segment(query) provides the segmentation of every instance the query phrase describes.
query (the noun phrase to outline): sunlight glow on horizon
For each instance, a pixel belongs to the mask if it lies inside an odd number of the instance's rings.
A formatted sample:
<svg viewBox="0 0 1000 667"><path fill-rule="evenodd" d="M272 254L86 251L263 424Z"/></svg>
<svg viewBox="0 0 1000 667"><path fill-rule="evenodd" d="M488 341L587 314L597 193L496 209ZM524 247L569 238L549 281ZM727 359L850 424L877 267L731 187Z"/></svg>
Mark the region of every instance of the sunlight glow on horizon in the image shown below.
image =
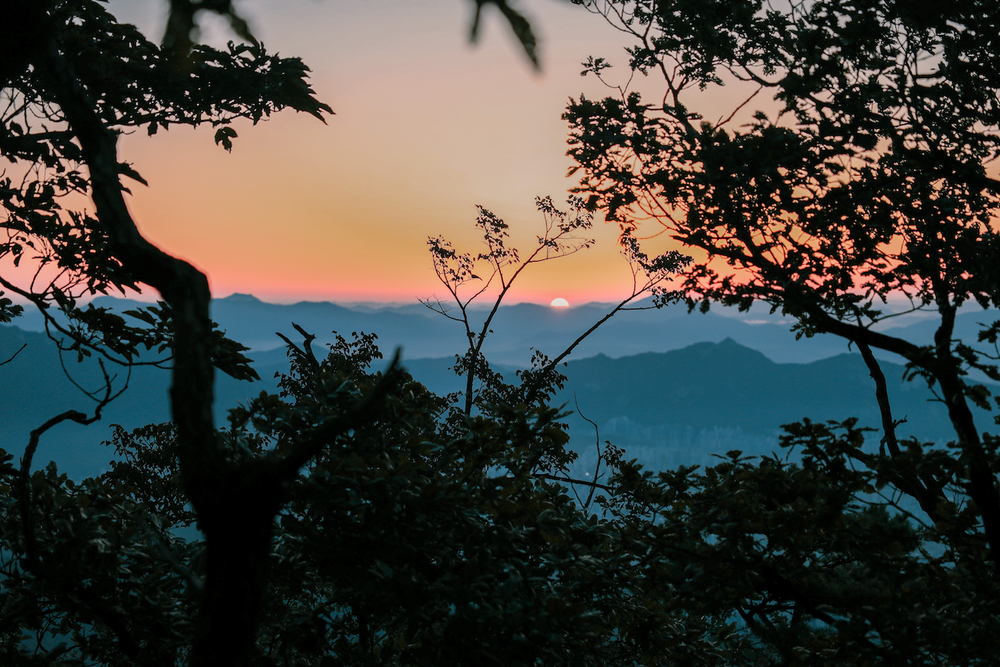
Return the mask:
<svg viewBox="0 0 1000 667"><path fill-rule="evenodd" d="M251 0L241 8L267 50L304 59L318 97L337 112L323 124L308 115L284 111L265 123L238 122L232 154L214 145L212 128L175 127L149 138L141 131L121 138L121 154L151 185L133 185L129 204L142 231L155 243L207 272L214 294L249 293L266 300L381 301L406 303L445 292L434 274L426 245L427 236L443 235L464 252L480 253L481 241L474 226L477 204L486 207L510 224L510 244L524 251L534 246L543 222L534 205L535 197L550 195L559 206L577 180L566 175L572 161L566 156L568 129L560 117L569 96L603 96L607 90L592 77L580 78L580 62L593 54L623 61L621 36L598 18L567 2L534 2L524 7L541 37L543 73L531 70L500 16L488 11L478 45L467 43L469 17L462 6L440 0L425 0L403 6L389 0L341 5L292 0L278 4ZM548 304L556 293L576 303L617 301L627 295L632 279L617 246L618 227L598 222L590 235L599 241L594 249L526 270L504 302ZM134 21L154 40L162 29L162 0L111 0L110 10L124 21ZM226 27L210 23L201 30L204 41L219 45L232 38Z"/></svg>

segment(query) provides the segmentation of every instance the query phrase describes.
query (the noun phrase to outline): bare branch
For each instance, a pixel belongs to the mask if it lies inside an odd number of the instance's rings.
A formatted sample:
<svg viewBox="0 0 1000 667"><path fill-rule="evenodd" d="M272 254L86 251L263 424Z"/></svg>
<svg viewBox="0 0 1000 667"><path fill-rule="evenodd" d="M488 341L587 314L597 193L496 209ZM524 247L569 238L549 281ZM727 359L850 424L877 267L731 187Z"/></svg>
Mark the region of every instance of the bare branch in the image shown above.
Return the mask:
<svg viewBox="0 0 1000 667"><path fill-rule="evenodd" d="M22 351L27 347L27 343L23 343L22 346L7 359L1 362L0 361L0 366L6 365L14 360L20 353Z"/></svg>

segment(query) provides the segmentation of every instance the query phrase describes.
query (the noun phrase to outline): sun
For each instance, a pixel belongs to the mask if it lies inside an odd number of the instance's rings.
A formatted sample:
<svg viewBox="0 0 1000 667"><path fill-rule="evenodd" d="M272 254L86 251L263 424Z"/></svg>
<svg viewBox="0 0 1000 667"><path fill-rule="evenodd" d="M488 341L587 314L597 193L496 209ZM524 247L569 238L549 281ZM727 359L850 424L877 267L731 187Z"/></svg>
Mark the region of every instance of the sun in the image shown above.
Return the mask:
<svg viewBox="0 0 1000 667"><path fill-rule="evenodd" d="M554 308L565 308L569 307L569 302L565 298L556 298L551 301L550 306Z"/></svg>

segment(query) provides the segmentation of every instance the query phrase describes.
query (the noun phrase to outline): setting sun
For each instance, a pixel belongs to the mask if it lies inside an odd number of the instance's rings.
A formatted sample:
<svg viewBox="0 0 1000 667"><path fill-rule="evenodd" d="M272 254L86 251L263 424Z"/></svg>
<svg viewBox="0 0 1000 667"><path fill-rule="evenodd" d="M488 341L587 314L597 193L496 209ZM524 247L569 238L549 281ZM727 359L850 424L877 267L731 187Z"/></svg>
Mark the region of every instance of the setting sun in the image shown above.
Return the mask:
<svg viewBox="0 0 1000 667"><path fill-rule="evenodd" d="M551 301L550 306L556 308L565 308L569 307L569 302L564 298L556 298Z"/></svg>

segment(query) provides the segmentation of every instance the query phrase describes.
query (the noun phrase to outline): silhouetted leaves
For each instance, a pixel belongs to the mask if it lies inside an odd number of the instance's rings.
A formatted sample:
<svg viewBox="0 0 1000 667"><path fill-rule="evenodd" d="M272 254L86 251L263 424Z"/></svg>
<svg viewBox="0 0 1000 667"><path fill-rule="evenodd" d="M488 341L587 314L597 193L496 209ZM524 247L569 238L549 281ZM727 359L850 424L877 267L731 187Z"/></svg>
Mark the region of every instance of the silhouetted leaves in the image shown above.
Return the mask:
<svg viewBox="0 0 1000 667"><path fill-rule="evenodd" d="M666 94L650 105L628 88L615 98L571 103L571 153L582 169L584 194L561 212L549 198L537 200L546 228L527 260L508 244L507 222L483 208L477 218L487 248L463 255L441 238L430 241L435 267L459 314L435 300L430 306L464 324L470 343L455 365L469 380L465 396L437 397L397 367L373 368L381 356L374 335L340 336L324 355L300 326L276 394L262 393L231 413L226 430L201 434L169 424L112 432L116 459L99 479L71 481L52 464L34 471L31 459L60 422L93 422L111 396L113 378L102 364L167 363L188 313L159 304L121 314L81 304L84 297L137 285L103 219L63 203L92 190L94 174L108 169L116 195L121 175L143 182L128 164L84 164L84 134L65 124L56 100L93 100L91 115L112 132L211 123L218 143L231 150L236 117L257 122L286 106L321 117L331 110L313 97L302 61L268 55L228 1L173 0L163 50L112 18L97 1L73 0L24 11L25 48L0 64L7 104L0 130L2 155L29 178L0 177L6 236L0 254L17 266L27 256L56 277L3 288L36 305L64 353L100 359L105 382L94 415L65 411L35 429L20 465L0 449L0 655L5 664L177 665L216 656L292 665L663 665L993 664L1000 614L996 577L1000 440L975 425L966 401L988 404L988 393L962 379L969 370L995 375L997 325L985 327L978 346L952 340L955 310L966 301L997 305L996 184L984 168L997 154L998 84L993 6L817 2L777 9L752 1L609 2L602 7L639 41L629 52L633 71L665 75ZM609 442L598 454L614 475L597 485L566 476L574 457L560 410L545 403L562 380L556 368L576 343L554 359L539 352L515 384L490 371L482 346L491 328L472 329L465 307L485 289L474 281L499 282L500 301L524 266L590 246L583 234L599 206L623 225L623 246L636 290L607 316L683 271L686 284L657 296L707 307L712 299L745 307L760 299L796 317L800 334L832 333L905 356L911 370L941 391L957 438L950 446L885 437L877 446L855 420L790 424L780 442L789 452L757 459L730 451L713 466L650 472ZM684 104L688 94L734 76L773 92L780 106L760 109L740 129L706 122ZM885 298L900 291L941 318L933 345L918 346L877 330ZM204 322L195 340L204 359L237 378L256 378L242 347ZM649 217L701 254L697 262L676 251L650 259L632 233ZM210 50L193 40L199 10L220 13L247 43ZM505 2L477 1L477 10L498 6L533 61L536 41L527 20ZM198 439L200 469L180 471L194 434ZM587 73L608 76L606 60L585 63ZM3 297L0 318L8 322L20 309ZM584 485L588 501L575 503L567 485ZM198 617L208 602L230 613ZM77 84L88 96L65 96Z"/></svg>
<svg viewBox="0 0 1000 667"><path fill-rule="evenodd" d="M631 74L650 79L615 87L605 58L588 58L583 73L597 75L618 93L602 100L573 99L564 116L571 126L570 148L587 202L627 228L654 226L693 251L679 295L704 312L714 301L746 309L760 300L794 318L796 336L835 334L862 347L879 399L884 433L876 455L853 423L789 425L784 443L801 451L801 467L766 459L752 467L737 456L693 479L691 471L652 478L621 468L631 500L621 502L621 516L647 510L667 525L682 510L677 532L654 541L672 551L706 582L732 582L705 599L706 609L729 594L746 598L720 606L740 619L755 661L794 664L919 663L941 654L947 664L990 662L976 647L995 631L998 591L993 584L1000 555L1000 508L993 434L983 434L969 406L991 407L989 388L967 382L970 371L996 377L995 327L985 327L978 343L954 340L955 314L971 300L984 308L1000 306L1000 282L995 266L1000 189L989 167L1000 153L1000 75L991 32L1000 17L997 6L961 3L924 10L889 2L850 4L822 1L778 6L760 2L635 2L612 0L588 6L635 40L629 49ZM914 441L896 443L884 378L871 348L905 357L909 376L925 379L948 409L956 441L951 448ZM885 304L900 298L937 320L933 343L915 344L875 325L895 315ZM970 616L928 612L944 584L961 598L985 605ZM729 110L712 97L713 123L693 110L706 108L700 94L723 85L734 87ZM767 499L792 492L775 506L753 504L752 483L767 478ZM715 494L691 507L691 487ZM881 532L901 541L894 545L866 539ZM735 475L740 481L727 491L719 484ZM884 602L894 609L889 617L876 612ZM636 89L655 91L649 103ZM824 546L829 534L840 542Z"/></svg>
<svg viewBox="0 0 1000 667"><path fill-rule="evenodd" d="M504 17L527 56L535 68L540 68L540 63L537 48L537 39L530 23L526 17L512 7L507 0L473 0L475 4L475 12L470 32L470 39L474 42L478 39L481 17L484 7L491 5L495 6Z"/></svg>

